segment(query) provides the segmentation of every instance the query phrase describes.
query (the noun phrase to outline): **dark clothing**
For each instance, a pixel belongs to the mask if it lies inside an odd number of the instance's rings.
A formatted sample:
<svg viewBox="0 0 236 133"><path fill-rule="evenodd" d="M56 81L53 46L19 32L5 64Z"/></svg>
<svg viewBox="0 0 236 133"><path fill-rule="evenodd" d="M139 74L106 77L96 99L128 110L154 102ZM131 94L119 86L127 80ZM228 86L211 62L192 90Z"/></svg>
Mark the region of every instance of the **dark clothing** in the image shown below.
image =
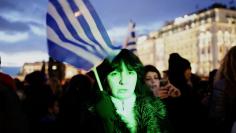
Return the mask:
<svg viewBox="0 0 236 133"><path fill-rule="evenodd" d="M164 105L160 100L159 98L155 99L156 100L149 98L151 97L137 97L136 100L134 108L135 115L135 119L137 123L137 133L147 133L145 132L161 133L162 129L165 129L161 127L160 128L161 123L166 119L166 111ZM104 124L104 128L106 133L126 133L130 132L128 128L124 122L122 121L120 116L116 113L114 105L111 100L109 95L105 94L103 94L102 98L98 104L97 109L98 113L102 119ZM108 108L103 108L106 106Z"/></svg>
<svg viewBox="0 0 236 133"><path fill-rule="evenodd" d="M185 75L186 70L191 70L191 66L190 62L186 59L182 57L177 53L172 53L171 55L170 53L169 63L168 76L170 83L180 90L181 94L181 96L177 98L171 99L168 101L167 105L167 109L169 112L169 117L171 124L173 127L175 133L201 133L205 130L202 127L202 123L204 122L203 117L202 107L199 95L198 94L199 89L197 85L196 87L196 83L199 80L195 77L191 77L195 79L192 82L188 83L188 82Z"/></svg>
<svg viewBox="0 0 236 133"><path fill-rule="evenodd" d="M24 110L26 113L28 121L29 119L30 128L30 132L33 133L39 133L40 131L40 121L48 112L48 108L49 102L53 96L52 90L51 89L48 85L44 84L34 84L26 87L25 91L26 97L24 101L23 102Z"/></svg>
<svg viewBox="0 0 236 133"><path fill-rule="evenodd" d="M97 115L95 111L95 108L90 102L82 100L81 96L80 96L79 92L73 91L75 92L66 93L62 98L60 102L60 108L59 119L58 119L60 126L59 125L60 133L78 133L82 132L95 133L100 133L104 132L101 127L103 126L101 121Z"/></svg>
<svg viewBox="0 0 236 133"><path fill-rule="evenodd" d="M218 80L214 85L213 93L211 98L210 105L210 111L209 116L211 124L211 132L220 133L230 133L232 126L234 121L236 121L236 97L231 96L226 90L226 81L224 80Z"/></svg>
<svg viewBox="0 0 236 133"><path fill-rule="evenodd" d="M20 102L16 94L12 89L7 86L3 85L1 81L0 83L0 133L28 133L28 128L26 119L20 107Z"/></svg>
<svg viewBox="0 0 236 133"><path fill-rule="evenodd" d="M181 96L177 98L168 99L166 102L168 112L170 121L172 126L175 133L187 133L191 132L192 133L196 133L203 132L203 112L201 103L197 94L193 87L187 84L187 82L173 82L173 85L178 88L181 92Z"/></svg>
<svg viewBox="0 0 236 133"><path fill-rule="evenodd" d="M59 129L59 125L57 117L57 115L48 113L49 114L45 116L41 119L39 124L40 128L40 133L61 133L58 131L60 131Z"/></svg>
<svg viewBox="0 0 236 133"><path fill-rule="evenodd" d="M82 132L95 133L101 133L104 131L101 131L102 123L95 111L95 106L94 108L95 101L95 99L94 101L96 91L92 89L92 83L91 78L85 75L79 74L80 75L75 75L70 81L68 86L63 94L62 98L59 103L60 107L59 119L58 119L60 126L59 125L60 131L62 133L77 133Z"/></svg>

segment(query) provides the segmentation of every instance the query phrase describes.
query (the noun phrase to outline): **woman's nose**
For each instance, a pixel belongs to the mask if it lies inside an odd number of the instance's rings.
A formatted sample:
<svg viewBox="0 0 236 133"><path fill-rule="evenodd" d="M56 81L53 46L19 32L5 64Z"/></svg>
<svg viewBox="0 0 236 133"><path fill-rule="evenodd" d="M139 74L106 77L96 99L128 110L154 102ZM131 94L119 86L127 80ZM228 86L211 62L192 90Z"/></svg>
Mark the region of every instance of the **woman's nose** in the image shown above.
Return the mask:
<svg viewBox="0 0 236 133"><path fill-rule="evenodd" d="M123 85L124 84L122 80L120 80L119 83L121 85Z"/></svg>
<svg viewBox="0 0 236 133"><path fill-rule="evenodd" d="M127 75L128 77L128 73L124 71L123 72L122 70L120 79L119 84L121 85L125 84L128 80Z"/></svg>
<svg viewBox="0 0 236 133"><path fill-rule="evenodd" d="M151 78L151 82L154 83L157 81L153 78Z"/></svg>

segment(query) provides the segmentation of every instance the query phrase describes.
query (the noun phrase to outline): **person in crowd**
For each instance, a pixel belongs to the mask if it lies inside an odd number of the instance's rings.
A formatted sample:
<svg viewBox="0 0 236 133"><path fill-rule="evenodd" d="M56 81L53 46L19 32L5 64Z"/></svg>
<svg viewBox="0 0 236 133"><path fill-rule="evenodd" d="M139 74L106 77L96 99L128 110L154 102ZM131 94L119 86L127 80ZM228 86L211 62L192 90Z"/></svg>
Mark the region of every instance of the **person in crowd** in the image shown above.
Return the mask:
<svg viewBox="0 0 236 133"><path fill-rule="evenodd" d="M157 68L155 66L151 65L146 65L144 68L145 72L144 73L144 81L147 86L151 89L155 97L160 97L160 99L164 99L169 97L173 98L177 97L181 95L181 92L176 88L172 85L168 81L167 79L161 80L161 75Z"/></svg>
<svg viewBox="0 0 236 133"><path fill-rule="evenodd" d="M215 80L214 82L213 91L210 103L210 107L209 118L210 118L213 125L211 132L220 133L230 133L232 128L236 126L236 74L236 46L234 46L230 48L230 49L226 54L222 61L221 65L216 74Z"/></svg>
<svg viewBox="0 0 236 133"><path fill-rule="evenodd" d="M16 91L17 88L15 82L13 78L10 78L12 77L7 74L0 72L0 81L3 83L9 88L15 91Z"/></svg>
<svg viewBox="0 0 236 133"><path fill-rule="evenodd" d="M171 53L169 59L169 60L168 78L171 84L172 84L180 90L181 94L181 96L173 100L169 103L169 118L173 127L175 132L180 133L186 133L190 132L194 133L201 132L203 131L203 127L202 123L204 122L203 117L204 117L201 102L195 88L194 87L193 82L189 82L191 77L191 66L190 62L186 59L182 57L177 53Z"/></svg>
<svg viewBox="0 0 236 133"><path fill-rule="evenodd" d="M93 84L92 79L87 75L80 74L73 76L68 84L68 87L66 88L61 100L60 103L59 124L61 125L60 128L62 133L76 133L84 131L89 132L101 132L99 127L103 126L98 124L101 123L101 122L95 111L95 96L96 92L93 88Z"/></svg>
<svg viewBox="0 0 236 133"><path fill-rule="evenodd" d="M25 98L23 102L23 107L28 119L30 128L30 133L39 133L40 131L40 121L48 112L48 104L50 100L53 96L53 93L50 87L47 83L47 79L45 74L43 72L39 71L35 71L25 76Z"/></svg>
<svg viewBox="0 0 236 133"><path fill-rule="evenodd" d="M104 91L100 91L100 97L98 102L96 105L96 109L103 122L105 132L112 133L116 132L145 133L145 132L158 133L162 131L160 125L165 118L166 120L166 112L164 104L157 97L154 101L149 95L154 95L149 90L143 81L144 68L141 62L138 57L131 52L126 49L122 49L121 51L112 61L106 60L102 63L102 67L98 68L98 72L101 79Z"/></svg>
<svg viewBox="0 0 236 133"><path fill-rule="evenodd" d="M169 102L173 99L178 97L182 94L181 93L177 88L170 84L170 82L166 78L163 80L160 73L156 67L152 65L146 65L144 68L144 79L143 79L145 83L150 89L153 93L154 98L155 97L159 97L163 102L166 106L167 111L167 115L169 111ZM174 132L171 125L171 123L168 118L164 124L163 122L163 124L167 126L160 125L162 126L160 127L166 127L169 133L170 132ZM166 116L168 117L168 115ZM162 83L163 82L165 83Z"/></svg>
<svg viewBox="0 0 236 133"><path fill-rule="evenodd" d="M209 111L209 102L212 97L212 93L214 84L214 80L216 76L217 69L213 69L213 70L209 72L209 74L207 84L207 88L204 94L204 98L202 100L203 105L208 109L205 110Z"/></svg>
<svg viewBox="0 0 236 133"><path fill-rule="evenodd" d="M16 93L20 100L22 102L25 98L24 85L22 81L21 81L17 78L14 79L16 86Z"/></svg>
<svg viewBox="0 0 236 133"><path fill-rule="evenodd" d="M51 97L48 103L48 110L47 114L43 116L40 120L40 133L51 133L55 132L59 133L58 120L58 115L60 111L59 106L59 101L58 96L54 95L56 96Z"/></svg>
<svg viewBox="0 0 236 133"><path fill-rule="evenodd" d="M62 85L59 79L55 77L51 77L48 81L48 83L50 86L54 95L57 95L55 96L60 97L62 94L63 88L62 90Z"/></svg>
<svg viewBox="0 0 236 133"><path fill-rule="evenodd" d="M9 75L2 73L1 72L0 89L0 133L28 133L28 122L22 110L19 98L18 97L16 94L15 90L14 86L15 87L13 80ZM8 77L6 78L1 78L3 77Z"/></svg>
<svg viewBox="0 0 236 133"><path fill-rule="evenodd" d="M216 78L216 74L218 70L219 69L213 69L213 70L209 72L208 84L208 88L207 91L209 96L211 96L213 91L215 78Z"/></svg>

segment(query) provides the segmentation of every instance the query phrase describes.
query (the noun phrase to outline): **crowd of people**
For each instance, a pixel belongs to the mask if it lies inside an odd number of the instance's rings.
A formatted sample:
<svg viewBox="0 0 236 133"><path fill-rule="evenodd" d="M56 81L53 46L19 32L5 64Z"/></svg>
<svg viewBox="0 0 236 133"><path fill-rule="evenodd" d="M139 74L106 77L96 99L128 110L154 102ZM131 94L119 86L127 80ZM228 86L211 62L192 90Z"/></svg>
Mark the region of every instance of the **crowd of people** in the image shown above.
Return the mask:
<svg viewBox="0 0 236 133"><path fill-rule="evenodd" d="M233 46L225 56L219 69L214 70L210 73L208 82L201 80L201 78L191 72L191 63L177 53L170 54L169 59L169 67L164 76L162 77L158 69L152 65L148 65L144 66L137 56L128 50L124 49L112 59L105 59L97 68L98 73L102 86L101 90L92 71L85 74L79 74L72 77L67 84L63 84L55 78L51 79L42 71L36 71L27 75L23 82L17 79L13 79L8 75L0 72L0 133L76 133L80 132L113 133L205 133L209 132L220 133L236 133L236 127L236 46Z"/></svg>

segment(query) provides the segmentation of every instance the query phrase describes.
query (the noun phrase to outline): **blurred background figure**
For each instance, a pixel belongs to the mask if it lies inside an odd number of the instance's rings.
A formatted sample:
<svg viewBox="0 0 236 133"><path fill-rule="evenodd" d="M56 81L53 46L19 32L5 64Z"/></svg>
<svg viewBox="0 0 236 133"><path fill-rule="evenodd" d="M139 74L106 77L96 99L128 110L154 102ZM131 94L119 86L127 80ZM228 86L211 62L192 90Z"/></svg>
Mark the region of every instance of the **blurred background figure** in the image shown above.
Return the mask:
<svg viewBox="0 0 236 133"><path fill-rule="evenodd" d="M213 89L215 77L216 77L217 69L212 69L214 70L210 71L208 78L207 87L207 89L204 94L204 98L202 100L202 104L205 106L207 111L209 111L209 101L211 100L212 96Z"/></svg>
<svg viewBox="0 0 236 133"><path fill-rule="evenodd" d="M46 74L40 71L35 71L25 76L25 99L23 102L24 111L26 112L27 117L29 121L30 127L30 132L33 133L39 133L40 131L40 121L48 112L48 104L50 100L53 96L53 93L50 87L47 83L47 79Z"/></svg>
<svg viewBox="0 0 236 133"><path fill-rule="evenodd" d="M236 69L236 46L233 46L227 53L224 58L223 57L222 63L218 71L217 72L214 84L213 89L212 97L210 103L210 111L209 116L213 125L212 128L211 132L220 133L230 133L232 128L233 124L235 125L236 117Z"/></svg>
<svg viewBox="0 0 236 133"><path fill-rule="evenodd" d="M168 78L161 79L161 77L160 73L156 67L152 65L148 65L144 66L144 82L149 88L153 93L153 97L157 97L161 99L164 103L166 105L167 113L167 117L169 117L169 109L171 109L171 104L169 104L172 100L181 95L181 92L171 84L168 80ZM168 129L163 129L171 133L174 132L172 128L171 123L168 118L167 118L166 122L162 125L159 127L163 128L167 128ZM161 82L165 81L164 82L164 83Z"/></svg>
<svg viewBox="0 0 236 133"><path fill-rule="evenodd" d="M21 106L20 101L15 91L16 90L15 86L16 87L14 80L8 75L3 73L0 73L0 116L0 133L28 133L28 123L24 113L23 112Z"/></svg>
<svg viewBox="0 0 236 133"><path fill-rule="evenodd" d="M56 132L54 133L59 133L60 130L58 121L58 115L60 111L59 106L59 98L58 100L57 96L54 96L50 98L48 102L48 108L47 108L48 110L46 114L40 118L40 133L51 133Z"/></svg>
<svg viewBox="0 0 236 133"><path fill-rule="evenodd" d="M9 87L9 89L13 89L11 90L16 91L17 88L15 82L12 78L10 78L12 77L7 74L0 72L0 81L5 84L5 85Z"/></svg>
<svg viewBox="0 0 236 133"><path fill-rule="evenodd" d="M94 90L93 89L93 83L91 79L88 75L79 74L74 76L73 76L68 85L68 86L62 96L62 98L60 102L60 109L59 120L60 124L61 132L65 133L69 132L71 133L75 133L83 131L90 132L100 132L99 128L103 125L101 125L97 116L95 112L94 106L95 102L95 95L96 91Z"/></svg>
<svg viewBox="0 0 236 133"><path fill-rule="evenodd" d="M196 133L203 132L204 113L203 108L201 104L201 100L198 91L200 89L198 86L199 79L196 76L192 77L193 76L191 72L191 66L190 62L186 59L182 57L177 53L172 53L169 57L169 62L168 77L171 84L172 84L180 90L181 94L181 96L170 102L170 109L169 116L171 123L174 127L174 131L178 133Z"/></svg>
<svg viewBox="0 0 236 133"><path fill-rule="evenodd" d="M16 93L19 98L21 102L25 99L25 92L24 87L24 83L17 78L15 78L14 81L16 85L16 89L17 87L16 92Z"/></svg>
<svg viewBox="0 0 236 133"><path fill-rule="evenodd" d="M160 99L164 99L170 97L172 98L177 97L181 95L181 92L176 88L172 85L170 83L167 78L162 80L161 75L157 68L155 66L151 65L147 65L145 66L144 67L144 80L145 84L151 89L155 97L160 97Z"/></svg>

